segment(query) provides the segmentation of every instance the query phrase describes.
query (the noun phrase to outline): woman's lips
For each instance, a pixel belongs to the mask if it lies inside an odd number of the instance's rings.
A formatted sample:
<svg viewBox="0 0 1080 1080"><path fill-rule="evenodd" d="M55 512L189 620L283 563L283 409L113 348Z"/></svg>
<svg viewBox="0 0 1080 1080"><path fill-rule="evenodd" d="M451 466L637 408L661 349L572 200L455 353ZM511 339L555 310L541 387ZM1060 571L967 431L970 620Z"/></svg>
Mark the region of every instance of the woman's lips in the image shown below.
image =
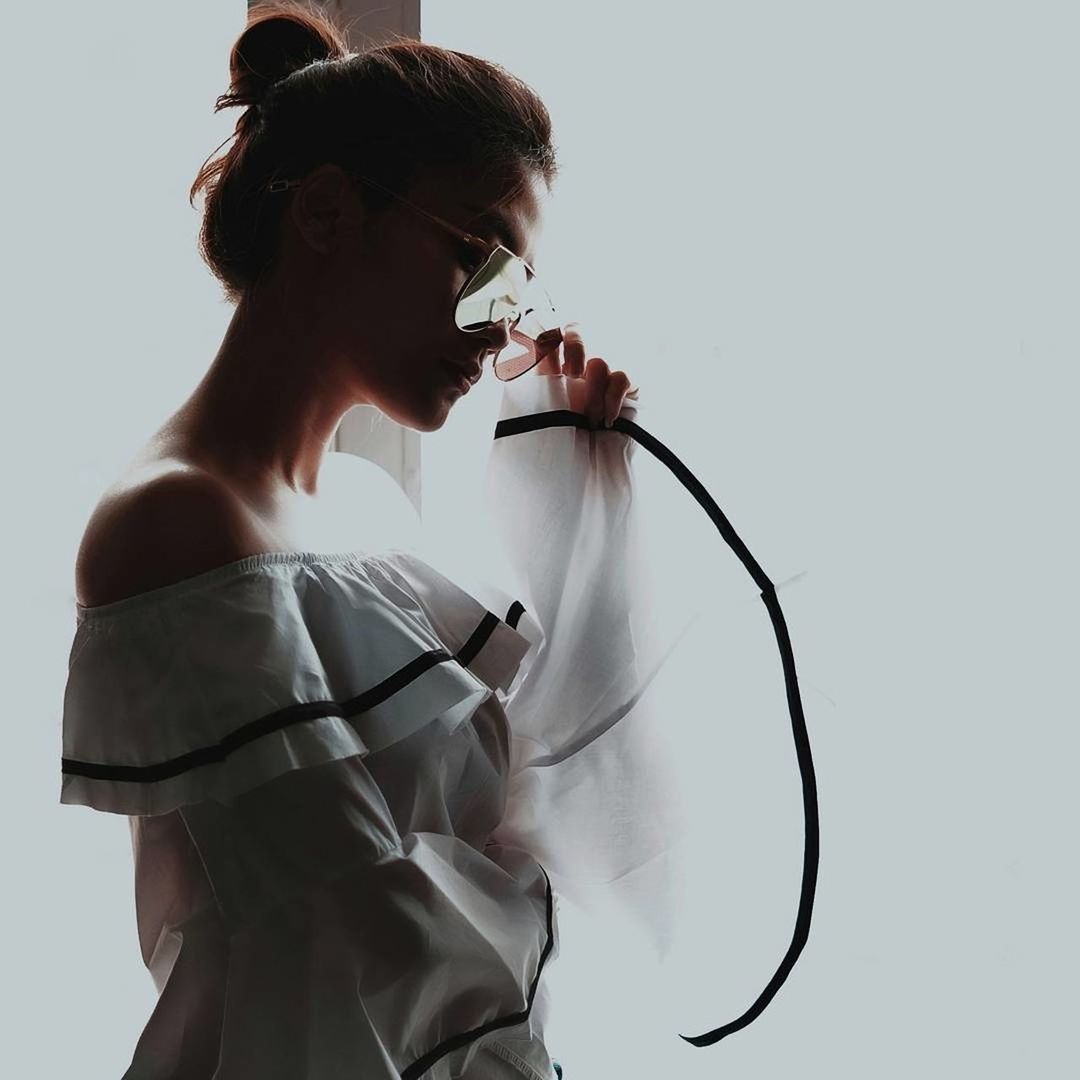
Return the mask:
<svg viewBox="0 0 1080 1080"><path fill-rule="evenodd" d="M446 364L445 367L456 385L463 393L467 393L471 388L472 384L470 380L464 372L450 364Z"/></svg>

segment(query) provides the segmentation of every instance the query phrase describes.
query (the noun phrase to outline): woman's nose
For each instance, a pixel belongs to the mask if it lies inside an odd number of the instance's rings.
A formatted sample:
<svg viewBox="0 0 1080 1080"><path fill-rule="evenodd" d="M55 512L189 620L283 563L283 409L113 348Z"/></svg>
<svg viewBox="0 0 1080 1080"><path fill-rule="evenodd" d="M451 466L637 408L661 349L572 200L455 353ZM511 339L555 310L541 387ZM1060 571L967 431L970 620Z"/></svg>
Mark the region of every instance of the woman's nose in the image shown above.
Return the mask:
<svg viewBox="0 0 1080 1080"><path fill-rule="evenodd" d="M487 351L496 354L506 347L511 341L511 331L518 321L515 317L512 321L508 316L477 332L478 336L487 343Z"/></svg>

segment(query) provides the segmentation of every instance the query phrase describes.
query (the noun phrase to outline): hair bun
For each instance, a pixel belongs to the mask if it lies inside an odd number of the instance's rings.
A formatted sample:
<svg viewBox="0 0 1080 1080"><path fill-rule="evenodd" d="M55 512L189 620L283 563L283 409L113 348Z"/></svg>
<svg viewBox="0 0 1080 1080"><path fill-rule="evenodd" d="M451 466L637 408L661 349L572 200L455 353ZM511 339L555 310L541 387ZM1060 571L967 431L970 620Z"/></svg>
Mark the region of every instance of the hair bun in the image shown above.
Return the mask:
<svg viewBox="0 0 1080 1080"><path fill-rule="evenodd" d="M348 45L341 33L325 15L296 2L281 1L255 5L249 11L246 28L234 45L230 57L230 91L218 98L215 110L231 106L258 104L273 84L316 61L338 58L347 54Z"/></svg>

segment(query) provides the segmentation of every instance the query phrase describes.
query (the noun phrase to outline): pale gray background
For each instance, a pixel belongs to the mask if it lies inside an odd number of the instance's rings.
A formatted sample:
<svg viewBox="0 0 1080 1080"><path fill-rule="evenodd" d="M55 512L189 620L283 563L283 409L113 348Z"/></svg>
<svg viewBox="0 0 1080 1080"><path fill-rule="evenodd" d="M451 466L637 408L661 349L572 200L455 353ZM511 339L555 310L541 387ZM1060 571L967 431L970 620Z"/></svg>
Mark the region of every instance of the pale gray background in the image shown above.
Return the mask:
<svg viewBox="0 0 1080 1080"><path fill-rule="evenodd" d="M535 86L551 107L564 166L539 262L564 311L583 320L591 347L642 385L642 424L673 446L718 500L774 582L804 575L780 593L793 639L822 798L822 874L811 944L770 1010L750 1028L710 1050L628 1044L615 1004L593 1002L596 1032L563 1029L557 1050L573 1080L612 1074L757 1077L1060 1076L1076 1071L1077 943L1075 630L1077 518L1074 490L1078 264L1077 7L1062 3L797 3L628 5L427 2L424 38L496 59ZM72 623L72 562L89 508L145 437L191 389L215 351L230 313L193 248L198 216L186 192L202 160L231 132L237 113L210 114L245 7L242 2L19 6L8 13L5 62L4 453L10 469L4 654L9 734L5 791L5 1072L23 1076L118 1077L155 998L135 941L126 822L58 804L61 702ZM715 1022L735 1016L772 971L794 914L800 814L795 771L757 769L745 732L709 727L733 815L756 797L757 848L730 856L763 876L731 903L767 922L772 939L716 991ZM425 518L449 522L448 475L481 460L498 391L489 375L423 448ZM721 545L701 515L700 532L674 531L697 571ZM763 723L781 750L790 742L782 700ZM657 274L685 265L678 291Z"/></svg>

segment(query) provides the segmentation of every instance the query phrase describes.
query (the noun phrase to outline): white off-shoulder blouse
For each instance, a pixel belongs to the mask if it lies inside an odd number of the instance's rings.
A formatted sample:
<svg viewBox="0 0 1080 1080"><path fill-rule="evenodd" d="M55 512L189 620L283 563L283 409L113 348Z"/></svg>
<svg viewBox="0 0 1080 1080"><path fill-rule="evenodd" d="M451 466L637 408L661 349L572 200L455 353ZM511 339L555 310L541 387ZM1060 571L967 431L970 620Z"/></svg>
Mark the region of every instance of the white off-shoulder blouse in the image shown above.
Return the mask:
<svg viewBox="0 0 1080 1080"><path fill-rule="evenodd" d="M61 801L128 816L133 844L138 932L142 954L159 994L125 1075L126 1079L451 1080L550 1080L556 1075L543 1032L548 1008L545 974L559 953L559 898L624 880L665 854L671 834L666 797L649 763L658 762L656 736L637 702L663 657L633 587L632 441L616 432L554 427L494 440L487 479L493 519L519 576L515 583L455 582L413 547L334 554L288 552L256 555L174 584L99 607L78 607L64 702ZM500 420L572 407L567 379L529 376L506 384ZM664 902L659 873L632 901L658 913Z"/></svg>

